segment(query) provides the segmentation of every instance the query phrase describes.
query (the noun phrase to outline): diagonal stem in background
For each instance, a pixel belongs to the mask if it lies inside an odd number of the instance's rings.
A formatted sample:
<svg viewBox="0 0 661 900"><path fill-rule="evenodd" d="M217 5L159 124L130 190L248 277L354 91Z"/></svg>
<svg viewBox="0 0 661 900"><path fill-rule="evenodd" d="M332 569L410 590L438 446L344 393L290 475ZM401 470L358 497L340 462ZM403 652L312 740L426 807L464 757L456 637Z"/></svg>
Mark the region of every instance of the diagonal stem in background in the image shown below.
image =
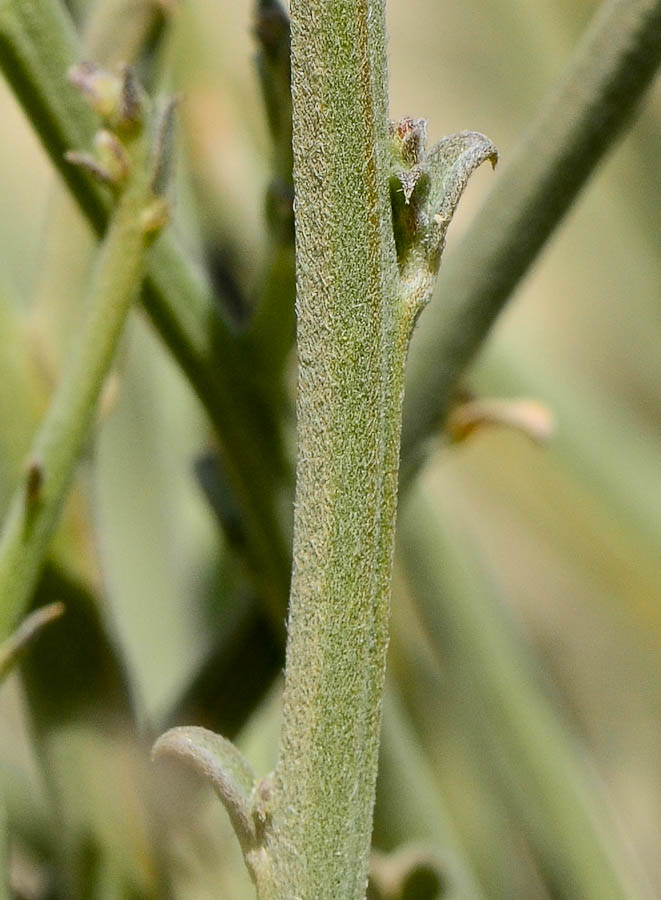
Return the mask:
<svg viewBox="0 0 661 900"><path fill-rule="evenodd" d="M622 839L601 787L585 760L582 749L557 712L551 697L547 696L531 654L500 607L501 602L471 546L470 535L455 518L450 531L428 498L426 488L419 480L410 488L401 506L399 543L415 602L436 657L451 670L459 709L497 774L508 804L523 824L546 880L559 900L646 900L650 896L631 850Z"/></svg>
<svg viewBox="0 0 661 900"><path fill-rule="evenodd" d="M605 0L570 59L564 75L546 99L499 176L494 187L472 223L460 246L443 260L436 293L442 301L432 305L413 342L407 377L407 389L402 438L403 478L410 476L423 459L422 444L435 431L446 413L455 384L475 355L502 308L596 167L631 118L661 63L661 0Z"/></svg>
<svg viewBox="0 0 661 900"><path fill-rule="evenodd" d="M234 490L248 539L247 553L257 587L272 611L274 621L281 622L280 599L287 592L289 577L289 555L274 506L275 484L283 472L278 429L243 364L246 358L221 317L216 302L201 272L189 261L171 235L165 235L152 250L142 301L154 324L189 379L217 429L224 468ZM66 81L67 68L78 61L80 50L74 27L60 0L6 0L0 7L0 66L31 120L55 167L59 170L94 230L100 235L107 218L107 206L102 193L85 174L66 163L62 154L71 147L89 145L96 126L90 111Z"/></svg>
<svg viewBox="0 0 661 900"><path fill-rule="evenodd" d="M107 234L102 243L89 291L89 296L80 331L74 342L69 359L45 417L34 440L24 474L17 487L3 525L0 544L0 640L7 636L23 613L36 586L60 512L95 414L97 401L112 361L130 306L142 277L144 258L150 238L145 230L142 217L154 199L148 162L143 151L132 160L134 169L111 217Z"/></svg>

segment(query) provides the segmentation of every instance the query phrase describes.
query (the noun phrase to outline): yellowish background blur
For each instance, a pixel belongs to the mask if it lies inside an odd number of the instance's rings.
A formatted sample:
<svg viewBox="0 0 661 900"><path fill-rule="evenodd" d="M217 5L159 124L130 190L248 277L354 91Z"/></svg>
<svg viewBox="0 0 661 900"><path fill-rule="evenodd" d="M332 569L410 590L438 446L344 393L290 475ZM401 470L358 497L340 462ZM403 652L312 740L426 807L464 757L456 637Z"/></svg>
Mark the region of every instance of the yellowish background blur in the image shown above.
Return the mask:
<svg viewBox="0 0 661 900"><path fill-rule="evenodd" d="M569 723L586 744L626 834L661 896L661 373L661 206L659 199L661 148L661 92L657 83L631 129L603 164L508 306L467 380L481 396L533 396L552 408L558 426L549 446L541 450L520 434L492 429L451 450L441 444L423 477L449 521L455 514L467 525L517 621L536 650ZM221 543L215 523L191 475L191 460L207 446L211 432L198 403L140 314L135 314L122 348L115 388L86 479L111 614L147 718L163 713L206 650L204 601L216 579ZM490 0L389 0L391 114L427 117L430 139L467 128L487 132L505 160L599 4L582 0ZM168 41L166 86L184 90L180 132L182 155L177 229L194 254L200 252L202 236L215 237L232 249L243 283L253 283L264 241L262 198L268 180L269 144L252 62L251 3L246 0L191 0L181 5ZM93 254L91 240L7 89L0 84L0 277L21 313L22 334L33 363L37 407L59 369ZM201 803L194 832L179 834L175 848L182 898L251 897L224 815L210 799ZM475 774L437 696L429 727L438 729L436 772L469 846L500 819L488 801L480 808L480 786L468 783ZM0 694L0 759L39 793L16 682L10 680ZM277 695L254 720L241 739L260 770L272 764L277 731ZM452 251L497 175L485 168L475 175L450 232L447 253ZM545 897L515 879L502 858L494 863L512 897ZM24 448L29 438L17 408L13 438ZM12 486L0 467L0 498L4 503Z"/></svg>

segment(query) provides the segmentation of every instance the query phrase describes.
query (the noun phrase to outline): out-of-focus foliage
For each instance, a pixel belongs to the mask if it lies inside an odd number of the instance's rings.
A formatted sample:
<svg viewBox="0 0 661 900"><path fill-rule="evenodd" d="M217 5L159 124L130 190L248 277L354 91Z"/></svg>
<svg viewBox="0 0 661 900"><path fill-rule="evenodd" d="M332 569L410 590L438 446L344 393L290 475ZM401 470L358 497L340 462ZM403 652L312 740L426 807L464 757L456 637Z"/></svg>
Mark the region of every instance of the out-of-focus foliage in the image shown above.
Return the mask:
<svg viewBox="0 0 661 900"><path fill-rule="evenodd" d="M441 439L423 475L425 489L450 533L458 521L509 616L538 659L544 687L588 756L655 894L661 893L661 691L661 498L659 468L661 453L661 216L657 165L661 152L661 95L656 85L626 137L606 160L509 305L465 382L479 397L533 396L552 409L557 431L542 449L518 431L484 427L454 446ZM281 652L251 622L251 587L221 533L195 472L195 462L213 446L213 434L198 401L142 314L135 312L102 404L101 424L82 466L53 550L59 561L42 583L38 602L62 600L80 611L63 659L52 660L52 684L33 660L48 657L48 632L36 642L22 680L12 674L0 691L0 787L6 809L16 898L110 897L249 898L253 893L225 814L208 791L173 767L148 767L149 736L172 722L214 726L214 703L227 687L207 687L195 723L184 717L182 695L208 652L248 635L270 681ZM210 264L233 312L257 295L270 243L263 203L272 174L272 152L255 69L251 2L164 2L171 20L148 29L152 50L144 71L158 84L181 91L179 185L174 230L191 255ZM63 360L88 277L95 244L7 87L0 82L0 504L3 513ZM431 140L471 127L491 135L503 160L555 79L597 2L389 0L391 117L426 116ZM402 696L396 735L385 731L383 791L398 797L387 762L410 739L424 756L424 789L435 792L421 818L438 816L437 844L450 848L446 870L460 872L454 851L469 861L462 894L498 900L548 900L555 895L516 807L503 795L467 695L448 658L435 657L411 600L412 585L400 571L394 589L391 687ZM277 681L237 737L257 773L274 764L279 711ZM393 803L385 793L377 806L376 843L387 852L406 840L396 816L406 820L405 797ZM477 172L447 238L450 255L490 183L487 169ZM291 445L294 359L284 417ZM70 4L83 24L94 3ZM103 699L90 709L86 696Z"/></svg>

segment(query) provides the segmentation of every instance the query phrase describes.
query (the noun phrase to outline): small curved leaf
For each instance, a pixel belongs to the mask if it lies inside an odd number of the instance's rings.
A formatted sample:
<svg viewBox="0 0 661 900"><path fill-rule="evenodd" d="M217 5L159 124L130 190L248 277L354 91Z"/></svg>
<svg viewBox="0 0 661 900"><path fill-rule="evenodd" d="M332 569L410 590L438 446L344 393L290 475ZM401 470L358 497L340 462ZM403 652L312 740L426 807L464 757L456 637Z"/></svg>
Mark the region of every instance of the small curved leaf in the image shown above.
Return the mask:
<svg viewBox="0 0 661 900"><path fill-rule="evenodd" d="M152 751L152 758L173 757L189 763L204 777L210 781L229 814L234 830L245 853L256 842L256 830L252 810L252 798L256 780L252 768L241 753L230 741L202 727L189 726L172 728L157 740Z"/></svg>
<svg viewBox="0 0 661 900"><path fill-rule="evenodd" d="M477 167L489 159L495 167L498 157L497 148L486 136L478 132L465 131L444 138L430 150L426 149L426 120L405 117L398 122L390 124L390 151L391 161L390 190L394 238L402 283L402 292L412 312L412 324L430 298L444 247L447 229L470 176Z"/></svg>
<svg viewBox="0 0 661 900"><path fill-rule="evenodd" d="M56 602L40 608L28 615L15 632L0 645L0 683L17 660L20 655L27 646L44 627L62 615L65 610L64 604Z"/></svg>
<svg viewBox="0 0 661 900"><path fill-rule="evenodd" d="M471 175L481 164L490 159L494 168L498 159L498 151L494 144L483 134L478 132L464 131L444 138L429 151L425 161L429 170L432 184L429 199L430 213L440 225L444 234Z"/></svg>

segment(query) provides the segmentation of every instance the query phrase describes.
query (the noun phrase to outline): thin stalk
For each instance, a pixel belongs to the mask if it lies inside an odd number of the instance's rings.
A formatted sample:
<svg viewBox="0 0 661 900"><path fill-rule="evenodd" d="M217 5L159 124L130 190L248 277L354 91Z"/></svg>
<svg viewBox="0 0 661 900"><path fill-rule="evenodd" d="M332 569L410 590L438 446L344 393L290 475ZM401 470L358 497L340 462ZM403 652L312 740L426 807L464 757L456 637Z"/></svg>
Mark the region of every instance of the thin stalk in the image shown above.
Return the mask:
<svg viewBox="0 0 661 900"><path fill-rule="evenodd" d="M466 698L462 708L488 754L492 768L498 773L507 800L523 823L541 868L557 900L647 900L650 895L614 823L603 794L580 749L544 691L531 656L517 636L470 550L470 536L461 532L461 523L454 520L449 534L419 481L409 489L402 507L398 535L414 597L434 649L446 665L449 658L461 695Z"/></svg>
<svg viewBox="0 0 661 900"><path fill-rule="evenodd" d="M381 699L387 642L404 364L410 328L410 311L397 296L397 265L388 192L385 8L384 0L344 0L330 5L320 0L292 2L292 66L296 224L299 387L297 412L299 445L295 513L294 568L291 596L280 759L274 777L266 846L271 862L271 886L264 896L279 899L362 900L365 893L378 753Z"/></svg>
<svg viewBox="0 0 661 900"><path fill-rule="evenodd" d="M143 264L148 238L140 218L153 199L148 166L135 161L134 171L120 197L102 245L90 288L84 319L61 380L32 446L23 477L16 489L0 537L0 639L8 635L23 612L36 586L50 541L94 416L97 400L113 359L122 328L143 273Z"/></svg>
<svg viewBox="0 0 661 900"><path fill-rule="evenodd" d="M248 555L258 591L265 597L274 618L280 621L279 598L287 592L289 577L289 553L274 506L274 481L281 465L279 437L275 423L262 419L265 403L246 386L252 379L240 375L249 358L232 337L206 280L184 254L172 236L167 233L151 251L143 294L143 306L194 388L216 428L225 471L232 486L248 537ZM59 0L5 0L0 6L0 65L53 162L96 233L102 234L107 221L108 205L101 190L81 170L66 163L63 154L70 148L90 145L96 126L95 117L66 80L67 69L80 60L80 48L73 23Z"/></svg>
<svg viewBox="0 0 661 900"><path fill-rule="evenodd" d="M406 476L422 458L421 446L445 416L453 387L486 336L501 309L606 152L633 115L661 62L661 0L606 0L574 52L564 76L549 95L498 179L479 214L475 217L460 247L443 261L436 291L443 301L432 305L414 342L407 379L407 399L404 417L402 454L406 457Z"/></svg>

